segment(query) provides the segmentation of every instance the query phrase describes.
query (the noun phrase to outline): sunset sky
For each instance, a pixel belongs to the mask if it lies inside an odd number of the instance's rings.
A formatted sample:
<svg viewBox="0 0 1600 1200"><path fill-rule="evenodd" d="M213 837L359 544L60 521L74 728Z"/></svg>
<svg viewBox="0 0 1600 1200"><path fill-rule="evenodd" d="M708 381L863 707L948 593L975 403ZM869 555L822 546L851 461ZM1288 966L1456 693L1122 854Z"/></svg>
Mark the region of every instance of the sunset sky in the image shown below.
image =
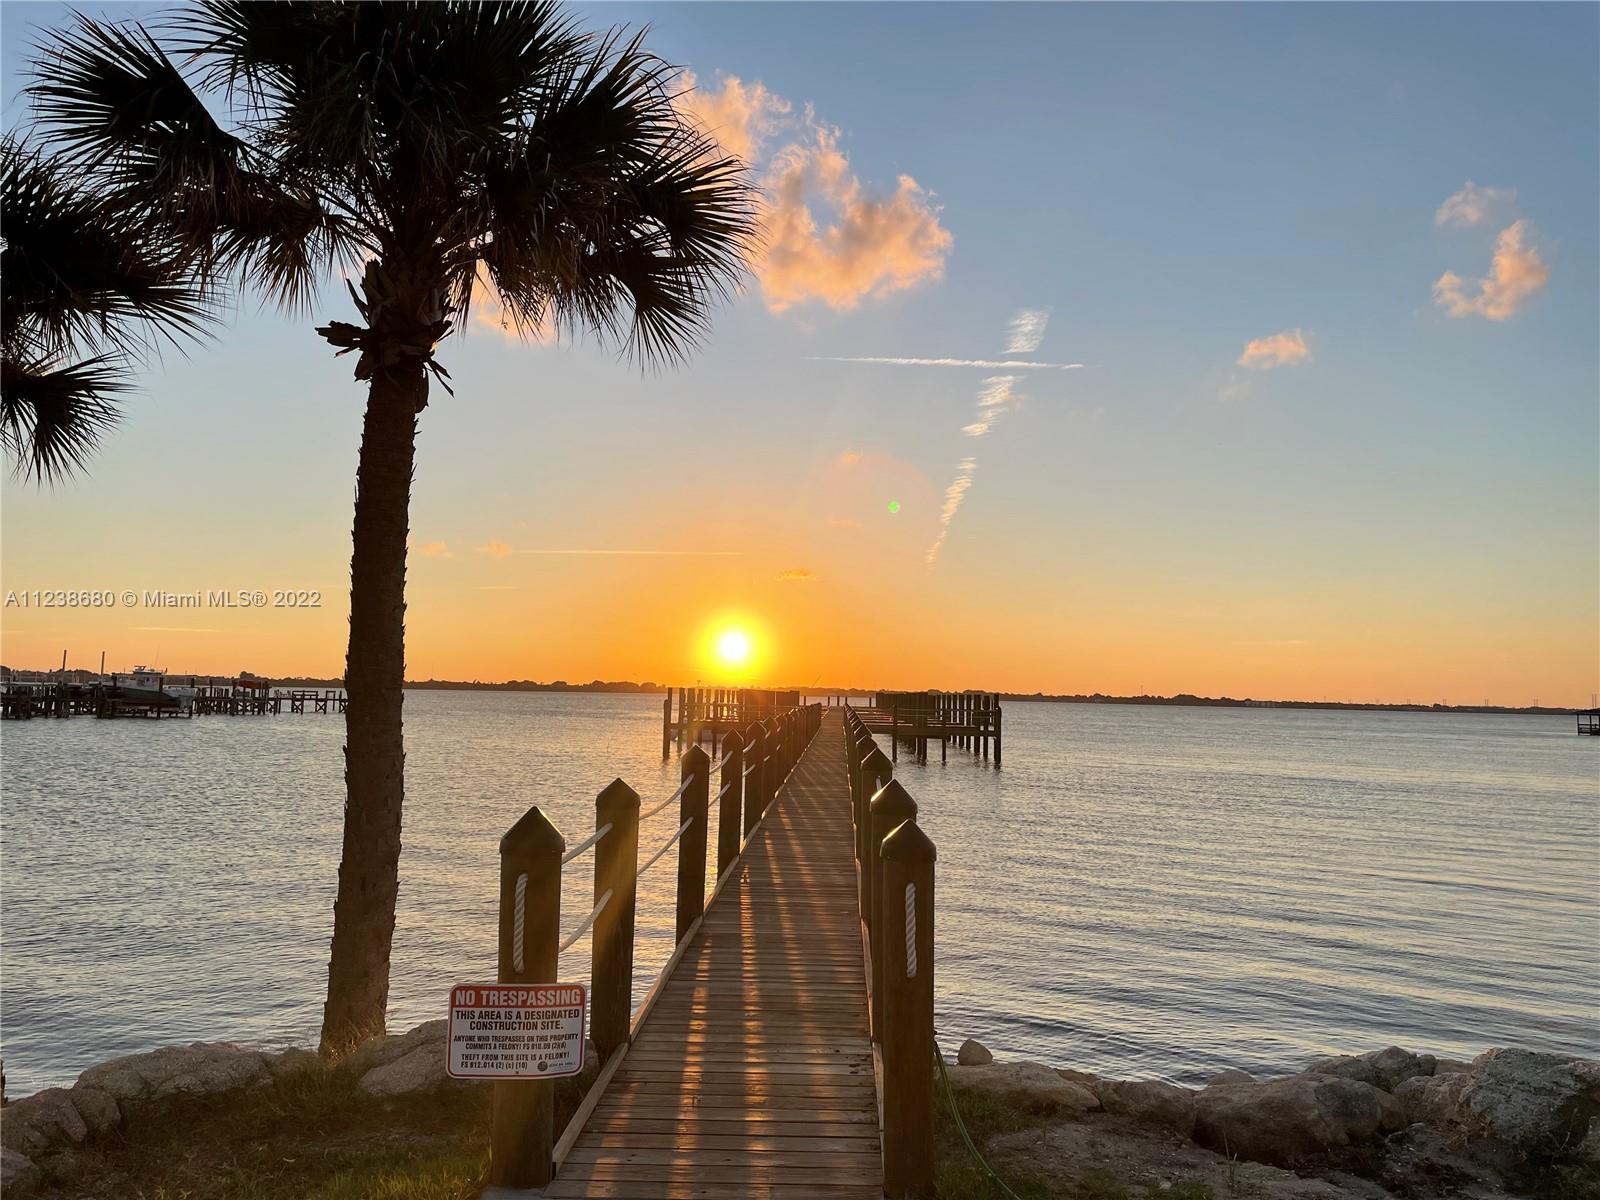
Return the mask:
<svg viewBox="0 0 1600 1200"><path fill-rule="evenodd" d="M591 24L649 22L654 50L694 72L688 105L765 184L769 248L702 351L680 369L648 375L598 344L521 344L481 311L439 350L457 395L436 389L422 422L412 520L408 676L728 682L706 649L727 627L748 629L755 651L741 678L782 683L1587 705L1600 680L1600 247L1597 243L1600 9L1592 5L1066 5L660 5L583 6ZM306 315L283 316L248 297L212 343L153 364L89 476L44 490L5 480L3 589L320 589L317 610L4 609L2 655L11 666L157 663L173 671L339 674L343 663L353 478L364 390L310 326L354 311L332 286ZM5 121L15 126L29 27L64 22L62 5L3 6Z"/></svg>

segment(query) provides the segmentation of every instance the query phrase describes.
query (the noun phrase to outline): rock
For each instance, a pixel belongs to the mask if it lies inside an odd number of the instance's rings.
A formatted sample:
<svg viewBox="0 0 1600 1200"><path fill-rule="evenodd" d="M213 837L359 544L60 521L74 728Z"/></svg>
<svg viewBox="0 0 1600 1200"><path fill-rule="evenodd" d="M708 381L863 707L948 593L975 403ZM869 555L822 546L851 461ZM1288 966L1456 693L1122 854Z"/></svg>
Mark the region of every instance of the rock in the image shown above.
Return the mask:
<svg viewBox="0 0 1600 1200"><path fill-rule="evenodd" d="M265 1054L232 1043L194 1043L188 1046L174 1046L119 1058L84 1071L75 1086L102 1090L118 1100L153 1098L182 1093L207 1094L229 1090L264 1080L268 1072Z"/></svg>
<svg viewBox="0 0 1600 1200"><path fill-rule="evenodd" d="M1309 1068L1309 1072L1327 1074L1355 1080L1392 1092L1404 1080L1419 1076L1432 1076L1437 1060L1430 1056L1419 1056L1394 1045L1386 1049L1358 1056L1345 1056L1322 1061Z"/></svg>
<svg viewBox="0 0 1600 1200"><path fill-rule="evenodd" d="M42 1173L32 1160L22 1153L9 1147L0 1147L0 1192L9 1197L24 1195L31 1191L40 1180ZM12 1106L7 1106L5 1111L9 1112Z"/></svg>
<svg viewBox="0 0 1600 1200"><path fill-rule="evenodd" d="M1458 1060L1440 1058L1436 1060L1434 1074L1439 1075L1450 1073L1471 1074L1473 1070L1472 1064Z"/></svg>
<svg viewBox="0 0 1600 1200"><path fill-rule="evenodd" d="M1461 1200L1503 1200L1515 1194L1507 1185L1499 1168L1481 1154L1482 1142L1470 1147L1457 1133L1445 1134L1421 1124L1414 1124L1387 1138L1377 1164L1378 1180L1396 1195L1410 1197L1449 1197Z"/></svg>
<svg viewBox="0 0 1600 1200"><path fill-rule="evenodd" d="M357 1086L371 1095L390 1096L429 1090L442 1086L450 1081L446 1071L446 1042L441 1040L422 1044L404 1056L375 1067L363 1074Z"/></svg>
<svg viewBox="0 0 1600 1200"><path fill-rule="evenodd" d="M1578 1157L1584 1162L1600 1166L1600 1117L1591 1119L1587 1134L1578 1147Z"/></svg>
<svg viewBox="0 0 1600 1200"><path fill-rule="evenodd" d="M1252 1083L1256 1082L1254 1076L1242 1070L1229 1068L1222 1071L1210 1077L1207 1081L1206 1087L1229 1084Z"/></svg>
<svg viewBox="0 0 1600 1200"><path fill-rule="evenodd" d="M1394 1090L1393 1094L1405 1115L1408 1124L1422 1123L1437 1129L1445 1129L1457 1124L1462 1114L1462 1096L1472 1080L1469 1074L1451 1072L1432 1076L1416 1076L1403 1081Z"/></svg>
<svg viewBox="0 0 1600 1200"><path fill-rule="evenodd" d="M1463 1093L1464 1108L1485 1132L1524 1151L1552 1152L1575 1146L1585 1138L1591 1122L1600 1114L1600 1062L1562 1055L1516 1049L1490 1050L1474 1060L1471 1081Z"/></svg>
<svg viewBox="0 0 1600 1200"><path fill-rule="evenodd" d="M276 1078L322 1068L324 1062L319 1055L308 1049L300 1047L289 1047L277 1054L267 1054L266 1061L269 1070Z"/></svg>
<svg viewBox="0 0 1600 1200"><path fill-rule="evenodd" d="M88 1127L67 1089L49 1088L10 1104L0 1111L0 1144L34 1159L48 1150L61 1146L81 1144L88 1135Z"/></svg>
<svg viewBox="0 0 1600 1200"><path fill-rule="evenodd" d="M403 1034L371 1039L360 1046L344 1059L342 1064L360 1076L375 1067L387 1065L407 1056L422 1046L436 1042L442 1045L448 1037L447 1020L440 1019L420 1024Z"/></svg>
<svg viewBox="0 0 1600 1200"><path fill-rule="evenodd" d="M1099 1077L1093 1074L1068 1068L1055 1068L1056 1074L1067 1081L1081 1085L1098 1097L1098 1089L1102 1082Z"/></svg>
<svg viewBox="0 0 1600 1200"><path fill-rule="evenodd" d="M117 1100L109 1093L94 1087L76 1086L69 1091L69 1095L91 1136L98 1135L120 1127L122 1116Z"/></svg>
<svg viewBox="0 0 1600 1200"><path fill-rule="evenodd" d="M1311 1073L1258 1084L1222 1084L1209 1086L1196 1097L1195 1140L1226 1155L1281 1165L1324 1151L1363 1143L1403 1126L1405 1118L1394 1098L1367 1083L1324 1073Z"/></svg>
<svg viewBox="0 0 1600 1200"><path fill-rule="evenodd" d="M994 1060L992 1053L980 1043L972 1039L967 1039L959 1047L956 1060L958 1065L967 1066L979 1066L992 1064Z"/></svg>
<svg viewBox="0 0 1600 1200"><path fill-rule="evenodd" d="M1114 1081L1101 1081L1098 1095L1102 1106L1107 1112L1126 1117L1138 1123L1173 1130L1187 1137L1192 1136L1196 1110L1195 1093L1189 1089L1158 1081Z"/></svg>
<svg viewBox="0 0 1600 1200"><path fill-rule="evenodd" d="M1063 1078L1053 1070L1034 1061L976 1066L956 1066L949 1069L950 1080L957 1086L995 1098L1032 1112L1050 1114L1058 1113L1079 1114L1099 1107L1099 1100L1092 1091L1082 1085Z"/></svg>

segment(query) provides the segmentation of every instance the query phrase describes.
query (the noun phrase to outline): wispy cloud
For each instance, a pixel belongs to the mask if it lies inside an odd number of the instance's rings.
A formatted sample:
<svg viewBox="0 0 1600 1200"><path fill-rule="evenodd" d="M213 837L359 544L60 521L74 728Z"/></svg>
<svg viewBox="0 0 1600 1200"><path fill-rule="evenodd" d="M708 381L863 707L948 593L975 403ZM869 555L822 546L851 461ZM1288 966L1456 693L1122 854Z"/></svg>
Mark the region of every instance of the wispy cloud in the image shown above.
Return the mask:
<svg viewBox="0 0 1600 1200"><path fill-rule="evenodd" d="M1083 368L1083 363L1049 363L1026 360L1007 360L866 356L841 357L829 356L806 356L811 361L818 361L903 366L944 367L994 369L1072 370Z"/></svg>
<svg viewBox="0 0 1600 1200"><path fill-rule="evenodd" d="M1535 248L1526 243L1531 227L1527 219L1519 219L1498 235L1488 277L1468 282L1453 271L1446 271L1433 286L1434 301L1452 318L1479 316L1496 321L1507 320L1532 295L1543 287L1549 278L1549 268Z"/></svg>
<svg viewBox="0 0 1600 1200"><path fill-rule="evenodd" d="M775 578L778 583L809 583L814 582L815 576L813 572L804 568L794 568L780 572Z"/></svg>
<svg viewBox="0 0 1600 1200"><path fill-rule="evenodd" d="M510 551L520 555L555 556L690 557L743 557L743 551L719 550L569 548L533 548Z"/></svg>
<svg viewBox="0 0 1600 1200"><path fill-rule="evenodd" d="M491 540L484 544L473 548L478 552L493 557L505 557L513 553L512 548L503 541Z"/></svg>
<svg viewBox="0 0 1600 1200"><path fill-rule="evenodd" d="M219 634L224 631L216 628L198 627L146 626L129 627L131 631L146 632L169 632L203 634Z"/></svg>
<svg viewBox="0 0 1600 1200"><path fill-rule="evenodd" d="M963 428L963 433L974 438L980 438L986 435L1003 414L1017 406L1023 398L1015 392L1014 386L1018 381L1017 376L995 376L984 380L978 402L978 416L976 420Z"/></svg>
<svg viewBox="0 0 1600 1200"><path fill-rule="evenodd" d="M416 547L416 553L423 557L438 558L453 558L452 554L447 543L443 541L431 541Z"/></svg>
<svg viewBox="0 0 1600 1200"><path fill-rule="evenodd" d="M1283 331L1247 342L1235 365L1251 369L1262 370L1301 363L1309 359L1311 352L1301 329Z"/></svg>
<svg viewBox="0 0 1600 1200"><path fill-rule="evenodd" d="M495 591L501 591L520 590L519 585L479 585L474 590Z"/></svg>
<svg viewBox="0 0 1600 1200"><path fill-rule="evenodd" d="M1515 203L1517 194L1515 190L1480 186L1468 180L1460 191L1450 196L1435 213L1435 225L1471 227L1485 223L1493 216L1510 210Z"/></svg>
<svg viewBox="0 0 1600 1200"><path fill-rule="evenodd" d="M956 476L946 489L940 515L937 535L926 553L925 561L929 569L933 567L947 538L950 527L972 483L977 460L969 455L958 464Z"/></svg>
<svg viewBox="0 0 1600 1200"><path fill-rule="evenodd" d="M1008 337L1005 349L1008 354L1030 354L1037 350L1042 341L1050 316L1050 308L1038 309L1021 309L1012 318L1008 328Z"/></svg>
<svg viewBox="0 0 1600 1200"><path fill-rule="evenodd" d="M862 457L861 453L854 451L844 451L839 456L838 460L839 464L847 466L856 464L860 462Z"/></svg>

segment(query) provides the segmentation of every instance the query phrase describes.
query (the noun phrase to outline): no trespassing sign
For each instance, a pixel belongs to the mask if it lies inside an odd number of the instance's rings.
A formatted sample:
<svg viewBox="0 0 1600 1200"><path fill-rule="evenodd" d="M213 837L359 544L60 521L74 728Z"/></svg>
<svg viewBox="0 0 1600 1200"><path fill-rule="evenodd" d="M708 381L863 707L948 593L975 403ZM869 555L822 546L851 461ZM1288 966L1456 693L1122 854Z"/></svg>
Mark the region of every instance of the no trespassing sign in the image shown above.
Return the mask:
<svg viewBox="0 0 1600 1200"><path fill-rule="evenodd" d="M582 984L554 984L532 985L486 984L457 986L451 990L447 1071L449 1077L465 1079L546 1079L578 1075L583 1068L587 990Z"/></svg>

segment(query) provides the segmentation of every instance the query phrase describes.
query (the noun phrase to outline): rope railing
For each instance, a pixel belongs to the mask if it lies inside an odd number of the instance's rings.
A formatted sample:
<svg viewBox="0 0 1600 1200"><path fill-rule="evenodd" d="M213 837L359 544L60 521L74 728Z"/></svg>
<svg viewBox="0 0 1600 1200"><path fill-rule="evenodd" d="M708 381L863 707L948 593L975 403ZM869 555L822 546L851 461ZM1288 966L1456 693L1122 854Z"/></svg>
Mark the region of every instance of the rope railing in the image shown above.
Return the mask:
<svg viewBox="0 0 1600 1200"><path fill-rule="evenodd" d="M583 842L566 852L562 858L561 863L563 867L599 843L613 828L613 824L608 822L597 830Z"/></svg>
<svg viewBox="0 0 1600 1200"><path fill-rule="evenodd" d="M693 824L694 819L692 816L683 822L667 841L635 874L636 879L641 878L678 840L687 829Z"/></svg>
<svg viewBox="0 0 1600 1200"><path fill-rule="evenodd" d="M612 898L614 892L609 888L588 915L578 926L558 947L558 955L567 951L591 928L596 920Z"/></svg>
<svg viewBox="0 0 1600 1200"><path fill-rule="evenodd" d="M695 783L695 776L691 775L684 779L676 791L647 812L642 813L639 817L641 821L647 820L658 814L664 809L682 797L689 787Z"/></svg>

